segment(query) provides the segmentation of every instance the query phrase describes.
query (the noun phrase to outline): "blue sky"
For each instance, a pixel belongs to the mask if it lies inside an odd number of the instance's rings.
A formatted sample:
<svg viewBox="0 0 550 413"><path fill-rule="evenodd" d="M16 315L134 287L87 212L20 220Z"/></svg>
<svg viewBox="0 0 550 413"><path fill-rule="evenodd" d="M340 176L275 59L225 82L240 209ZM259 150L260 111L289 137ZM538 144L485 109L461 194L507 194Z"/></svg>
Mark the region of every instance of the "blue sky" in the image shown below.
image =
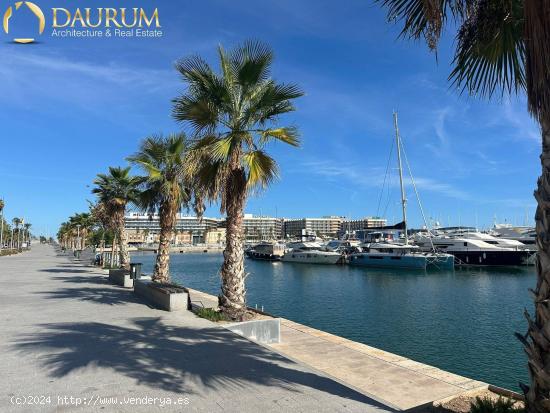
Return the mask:
<svg viewBox="0 0 550 413"><path fill-rule="evenodd" d="M141 138L154 133L178 131L182 128L170 118L171 101L184 87L172 66L176 59L198 53L215 64L217 44L229 47L249 38L265 41L275 49L276 57L273 73L276 80L299 83L307 94L297 102L297 112L283 119L284 123L298 125L302 133L302 148L296 149L277 144L270 148L281 165L281 179L266 192L250 200L246 212L292 217L334 215L359 217L384 213L390 221L400 217L399 196L393 160L390 190L379 200L393 134L392 110L397 110L407 154L427 215L439 219L442 224L464 224L489 226L495 215L501 221L523 224L526 214L532 221L535 203L532 195L539 171L539 138L537 125L528 117L524 96L485 101L459 95L447 85L453 42L452 33L445 33L437 59L422 43L396 40L399 28L386 23L383 11L371 2L362 0L330 1L283 0L241 1L210 0L178 2L123 2L126 7L159 7L163 38L55 39L50 37L50 7L116 7L122 2L96 1L35 1L46 13L47 25L38 45L13 45L10 36L0 31L0 150L0 196L6 200L6 217L23 216L34 225L35 233L55 233L60 222L73 213L86 210L93 177L111 165L124 165L124 158L135 151ZM411 225L421 225L421 218L411 186L407 185ZM28 33L34 20L21 12L14 30ZM220 216L215 205L207 210L208 216ZM2 12L10 4L2 1Z"/></svg>

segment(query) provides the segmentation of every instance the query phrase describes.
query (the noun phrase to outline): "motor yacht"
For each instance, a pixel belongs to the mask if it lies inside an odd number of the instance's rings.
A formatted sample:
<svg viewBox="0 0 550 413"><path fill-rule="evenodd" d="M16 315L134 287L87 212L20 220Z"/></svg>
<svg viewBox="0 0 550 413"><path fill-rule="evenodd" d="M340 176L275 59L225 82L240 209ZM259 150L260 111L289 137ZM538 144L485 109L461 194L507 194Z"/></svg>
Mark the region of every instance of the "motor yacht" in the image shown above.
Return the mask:
<svg viewBox="0 0 550 413"><path fill-rule="evenodd" d="M481 239L470 238L463 236L441 235L437 235L426 233L416 233L413 238L415 244L423 251L428 251L435 247L435 251L451 254L455 257L455 265L496 266L509 266L528 265L533 262L534 251L527 249L511 248L489 243Z"/></svg>
<svg viewBox="0 0 550 413"><path fill-rule="evenodd" d="M353 253L348 256L348 264L355 266L394 268L425 269L429 267L442 268L454 268L454 258L451 254L430 252L421 252L418 246L412 245L380 242L382 243L374 243L362 244L357 252Z"/></svg>
<svg viewBox="0 0 550 413"><path fill-rule="evenodd" d="M314 242L298 242L296 243L288 244L288 249L282 258L282 261L287 262L321 264L336 264L342 261L343 257L341 253L332 251L326 251L320 243Z"/></svg>

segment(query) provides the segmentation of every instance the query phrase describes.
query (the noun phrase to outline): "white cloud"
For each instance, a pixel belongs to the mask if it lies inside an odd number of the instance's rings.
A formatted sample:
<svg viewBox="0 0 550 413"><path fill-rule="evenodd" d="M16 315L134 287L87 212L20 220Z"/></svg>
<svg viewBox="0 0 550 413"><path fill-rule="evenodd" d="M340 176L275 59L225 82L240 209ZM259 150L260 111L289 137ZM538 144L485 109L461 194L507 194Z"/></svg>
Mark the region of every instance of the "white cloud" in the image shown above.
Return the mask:
<svg viewBox="0 0 550 413"><path fill-rule="evenodd" d="M337 164L331 161L311 161L303 164L302 171L307 171L312 174L323 176L329 179L341 178L351 183L365 187L379 187L381 190L384 184L385 170L381 168L371 167L364 167L348 164ZM447 183L440 182L432 178L420 177L413 177L418 190L433 192L452 198L462 200L469 200L473 198L468 193L457 188ZM413 182L409 176L404 176L405 186L412 187ZM397 180L388 179L385 184L395 187L399 186Z"/></svg>

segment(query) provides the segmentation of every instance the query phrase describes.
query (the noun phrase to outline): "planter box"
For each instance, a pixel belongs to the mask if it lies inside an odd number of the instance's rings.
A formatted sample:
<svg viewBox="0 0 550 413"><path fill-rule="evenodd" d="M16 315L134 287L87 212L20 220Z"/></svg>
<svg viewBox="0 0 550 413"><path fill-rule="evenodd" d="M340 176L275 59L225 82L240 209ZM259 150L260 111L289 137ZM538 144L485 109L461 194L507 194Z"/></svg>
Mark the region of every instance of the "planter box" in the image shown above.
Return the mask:
<svg viewBox="0 0 550 413"><path fill-rule="evenodd" d="M266 320L257 320L237 323L222 325L231 331L244 337L259 343L266 344L281 343L280 324L280 319L268 319Z"/></svg>
<svg viewBox="0 0 550 413"><path fill-rule="evenodd" d="M122 286L126 288L132 288L134 285L134 280L130 278L130 271L123 269L109 269L109 281L116 285Z"/></svg>
<svg viewBox="0 0 550 413"><path fill-rule="evenodd" d="M143 279L135 280L134 287L134 294L143 298L158 308L167 311L189 310L189 294L183 288L169 285L162 285Z"/></svg>

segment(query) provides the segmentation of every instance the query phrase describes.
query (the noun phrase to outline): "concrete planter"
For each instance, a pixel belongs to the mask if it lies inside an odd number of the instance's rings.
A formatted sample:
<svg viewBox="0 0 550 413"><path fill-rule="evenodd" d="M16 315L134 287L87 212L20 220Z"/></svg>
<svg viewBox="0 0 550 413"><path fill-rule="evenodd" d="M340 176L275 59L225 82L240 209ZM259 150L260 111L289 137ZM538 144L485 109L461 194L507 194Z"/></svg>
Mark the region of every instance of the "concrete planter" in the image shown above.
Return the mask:
<svg viewBox="0 0 550 413"><path fill-rule="evenodd" d="M109 281L116 285L122 286L126 288L132 288L134 285L134 280L130 278L130 272L124 269L109 269Z"/></svg>
<svg viewBox="0 0 550 413"><path fill-rule="evenodd" d="M189 306L189 296L187 292L180 287L165 285L159 285L149 280L140 279L135 281L134 286L134 293L143 298L158 308L167 311L173 311L188 310Z"/></svg>
<svg viewBox="0 0 550 413"><path fill-rule="evenodd" d="M231 331L244 337L259 343L266 344L281 343L281 334L280 319L267 319L265 320L257 320L237 323L222 325Z"/></svg>

